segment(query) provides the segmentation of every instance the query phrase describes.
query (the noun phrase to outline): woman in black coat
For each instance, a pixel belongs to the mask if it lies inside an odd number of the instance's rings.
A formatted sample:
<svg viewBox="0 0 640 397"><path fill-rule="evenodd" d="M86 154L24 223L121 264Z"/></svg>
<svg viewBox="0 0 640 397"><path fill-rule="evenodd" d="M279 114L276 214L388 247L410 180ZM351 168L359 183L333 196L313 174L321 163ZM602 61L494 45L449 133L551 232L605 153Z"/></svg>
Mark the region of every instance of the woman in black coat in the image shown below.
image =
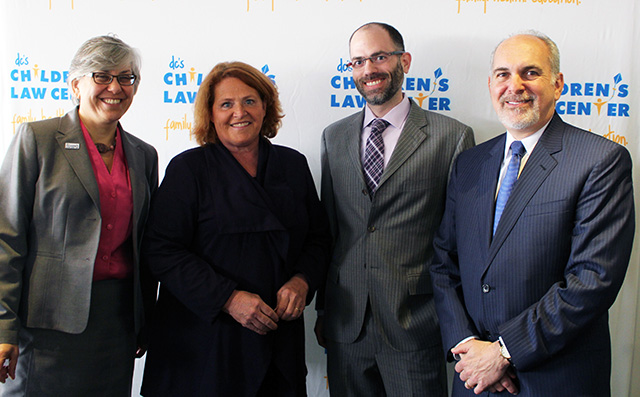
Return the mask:
<svg viewBox="0 0 640 397"><path fill-rule="evenodd" d="M178 155L170 162L161 186L153 201L143 251L152 271L162 284L146 364L142 392L146 396L306 396L303 310L325 278L330 246L328 223L304 156L291 149L271 144L268 139L276 135L282 116L276 88L264 74L246 64L235 62L216 65L202 84L195 103L195 133L201 146Z"/></svg>

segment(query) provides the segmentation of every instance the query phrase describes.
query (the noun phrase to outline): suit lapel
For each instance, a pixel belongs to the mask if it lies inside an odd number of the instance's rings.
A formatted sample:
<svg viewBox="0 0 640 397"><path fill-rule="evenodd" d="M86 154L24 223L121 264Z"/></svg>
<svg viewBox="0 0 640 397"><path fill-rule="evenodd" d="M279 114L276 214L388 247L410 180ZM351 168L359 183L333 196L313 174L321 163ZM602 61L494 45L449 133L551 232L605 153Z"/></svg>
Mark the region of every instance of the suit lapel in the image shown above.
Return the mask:
<svg viewBox="0 0 640 397"><path fill-rule="evenodd" d="M481 178L479 182L479 196L477 202L478 205L477 212L480 218L478 234L483 239L482 243L484 247L489 247L492 240L492 233L495 207L495 203L497 180L504 156L504 151L506 134L503 134L501 138L496 140L495 145L488 151L486 160L482 163Z"/></svg>
<svg viewBox="0 0 640 397"><path fill-rule="evenodd" d="M411 108L407 120L401 133L398 141L387 166L384 170L379 183L379 187L394 174L407 160L428 136L424 130L428 123L425 113L411 100Z"/></svg>
<svg viewBox="0 0 640 397"><path fill-rule="evenodd" d="M85 141L80 124L77 108L75 110L68 113L61 118L58 131L56 138L62 152L98 210L100 211L99 191L98 187L89 156Z"/></svg>
<svg viewBox="0 0 640 397"><path fill-rule="evenodd" d="M540 139L530 156L510 196L501 218L490 248L487 267L491 262L506 239L531 199L556 166L558 161L552 156L562 150L563 122L556 114Z"/></svg>
<svg viewBox="0 0 640 397"><path fill-rule="evenodd" d="M138 146L132 142L130 135L118 124L119 129L121 133L121 139L127 164L131 186L133 203L133 213L134 229L137 229L138 220L141 214L142 207L146 201L147 182L145 175L145 158L144 154Z"/></svg>
<svg viewBox="0 0 640 397"><path fill-rule="evenodd" d="M366 185L361 157L361 146L362 126L364 118L364 109L358 117L354 117L346 129L346 133L345 142L348 155L353 164L355 170L359 170L358 174L359 174L363 185Z"/></svg>

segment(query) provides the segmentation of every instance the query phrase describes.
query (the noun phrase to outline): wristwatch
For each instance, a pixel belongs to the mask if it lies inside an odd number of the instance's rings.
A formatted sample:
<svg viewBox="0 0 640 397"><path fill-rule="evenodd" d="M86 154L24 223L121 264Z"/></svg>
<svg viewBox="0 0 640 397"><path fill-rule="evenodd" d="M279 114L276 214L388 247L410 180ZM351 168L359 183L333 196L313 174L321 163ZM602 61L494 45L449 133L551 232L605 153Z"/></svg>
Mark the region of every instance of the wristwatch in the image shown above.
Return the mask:
<svg viewBox="0 0 640 397"><path fill-rule="evenodd" d="M511 359L511 355L510 355L508 350L502 339L502 337L499 337L498 340L500 348L500 353L505 359L510 361Z"/></svg>

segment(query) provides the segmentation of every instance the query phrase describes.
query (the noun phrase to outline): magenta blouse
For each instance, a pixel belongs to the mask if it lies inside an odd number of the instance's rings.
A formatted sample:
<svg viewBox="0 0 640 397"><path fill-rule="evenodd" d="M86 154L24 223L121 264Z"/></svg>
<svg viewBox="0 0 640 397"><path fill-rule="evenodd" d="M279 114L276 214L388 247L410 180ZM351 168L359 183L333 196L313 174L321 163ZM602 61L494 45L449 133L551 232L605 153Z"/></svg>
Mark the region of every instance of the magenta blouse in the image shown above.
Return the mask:
<svg viewBox="0 0 640 397"><path fill-rule="evenodd" d="M90 159L99 190L100 208L102 223L101 233L94 268L93 281L109 279L123 279L131 276L133 269L133 254L131 237L133 205L130 179L119 128L116 134L116 143L112 168L110 174L108 169L83 123L81 122L84 138L87 145Z"/></svg>

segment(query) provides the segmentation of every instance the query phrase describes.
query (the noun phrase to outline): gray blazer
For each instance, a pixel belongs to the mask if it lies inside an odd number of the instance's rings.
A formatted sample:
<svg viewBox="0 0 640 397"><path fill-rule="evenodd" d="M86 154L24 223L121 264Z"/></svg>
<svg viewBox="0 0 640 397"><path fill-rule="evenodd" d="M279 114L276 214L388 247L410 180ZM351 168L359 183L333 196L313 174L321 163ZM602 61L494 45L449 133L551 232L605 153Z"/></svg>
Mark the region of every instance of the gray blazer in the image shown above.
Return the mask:
<svg viewBox="0 0 640 397"><path fill-rule="evenodd" d="M49 329L75 334L82 332L87 326L94 264L100 236L101 224L99 192L81 129L77 108L62 117L20 125L0 169L0 296L0 343L18 344L18 331L21 326ZM143 291L139 261L139 246L147 216L150 198L158 185L157 154L154 148L121 129L123 146L129 170L133 197L134 305L136 332L141 328L144 318ZM147 299L152 295L155 284L150 281L145 285Z"/></svg>
<svg viewBox="0 0 640 397"><path fill-rule="evenodd" d="M455 157L464 150L474 145L473 132L471 128L451 118L422 109L412 101L409 115L396 147L382 176L373 201L369 196L362 171L360 143L364 111L345 118L327 127L322 135L322 170L321 197L330 218L334 243L334 251L328 274L324 302L318 302L325 313L325 337L345 344L355 341L362 328L367 301L371 302L372 315L381 326L381 331L392 347L402 351L422 349L440 343L439 330L432 298L432 291L428 268L433 254L432 239L443 214L448 176Z"/></svg>

